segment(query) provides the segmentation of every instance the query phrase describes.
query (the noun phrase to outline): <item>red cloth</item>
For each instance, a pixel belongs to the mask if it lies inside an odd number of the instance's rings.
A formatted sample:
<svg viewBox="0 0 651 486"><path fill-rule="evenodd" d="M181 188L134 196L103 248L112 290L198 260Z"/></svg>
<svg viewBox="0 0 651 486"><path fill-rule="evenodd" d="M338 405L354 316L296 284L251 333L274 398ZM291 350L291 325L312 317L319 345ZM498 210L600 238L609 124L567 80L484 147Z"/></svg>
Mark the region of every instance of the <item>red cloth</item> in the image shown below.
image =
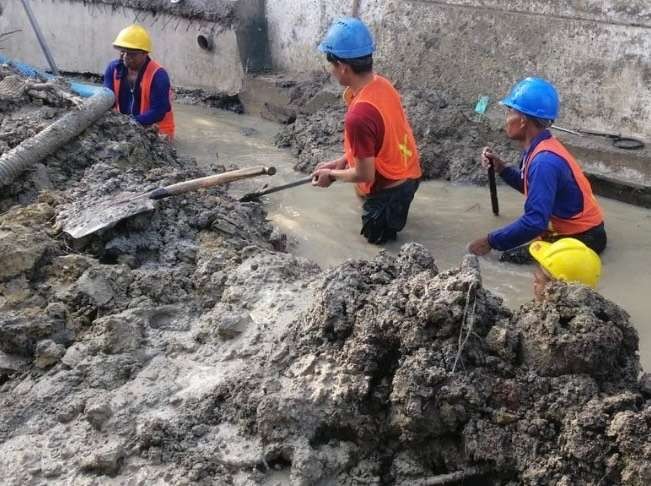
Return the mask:
<svg viewBox="0 0 651 486"><path fill-rule="evenodd" d="M349 135L354 157L358 159L376 157L382 146L385 132L383 120L379 112L375 107L368 103L360 102L351 107L348 111L345 117L345 127Z"/></svg>

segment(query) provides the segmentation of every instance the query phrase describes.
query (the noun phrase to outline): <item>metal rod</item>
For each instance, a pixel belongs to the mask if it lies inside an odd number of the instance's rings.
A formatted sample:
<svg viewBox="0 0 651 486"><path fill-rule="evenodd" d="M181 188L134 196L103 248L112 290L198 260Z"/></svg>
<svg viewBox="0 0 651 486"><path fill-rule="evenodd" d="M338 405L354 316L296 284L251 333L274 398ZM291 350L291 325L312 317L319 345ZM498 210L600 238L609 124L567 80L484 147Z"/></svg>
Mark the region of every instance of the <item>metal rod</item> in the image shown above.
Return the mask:
<svg viewBox="0 0 651 486"><path fill-rule="evenodd" d="M497 190L496 183L495 171L492 163L488 169L488 174L490 194L491 200L492 210L495 216L499 216L499 206Z"/></svg>
<svg viewBox="0 0 651 486"><path fill-rule="evenodd" d="M360 10L361 6L361 0L353 0L352 13L352 17L359 17Z"/></svg>
<svg viewBox="0 0 651 486"><path fill-rule="evenodd" d="M41 48L45 56L50 67L51 73L58 77L59 73L56 65L52 55L46 43L45 39L36 19L29 3L28 0L21 0L27 15L34 31L36 35Z"/></svg>
<svg viewBox="0 0 651 486"><path fill-rule="evenodd" d="M314 179L310 176L310 177L289 183L279 186L274 187L264 190L252 193L246 194L240 198L239 202L250 202L255 200L264 195L270 194L309 183Z"/></svg>
<svg viewBox="0 0 651 486"><path fill-rule="evenodd" d="M555 125L551 125L551 128L556 130L568 133L579 136L582 136L583 134L575 130L573 130L562 127Z"/></svg>

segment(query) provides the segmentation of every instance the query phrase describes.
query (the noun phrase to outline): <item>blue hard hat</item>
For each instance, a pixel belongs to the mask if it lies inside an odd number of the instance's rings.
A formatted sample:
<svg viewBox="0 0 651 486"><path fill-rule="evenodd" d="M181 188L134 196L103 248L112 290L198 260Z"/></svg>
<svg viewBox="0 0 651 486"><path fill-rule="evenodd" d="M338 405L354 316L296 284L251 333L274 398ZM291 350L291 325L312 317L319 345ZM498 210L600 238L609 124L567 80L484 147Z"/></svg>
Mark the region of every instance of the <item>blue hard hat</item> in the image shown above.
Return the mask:
<svg viewBox="0 0 651 486"><path fill-rule="evenodd" d="M335 21L328 31L324 39L319 46L319 50L325 53L329 53L341 59L352 59L367 56L373 53L375 49L373 38L367 26L357 18L345 17Z"/></svg>
<svg viewBox="0 0 651 486"><path fill-rule="evenodd" d="M558 116L560 104L558 93L553 84L543 78L528 77L515 85L507 97L500 102L503 105L529 116L546 120L555 120Z"/></svg>

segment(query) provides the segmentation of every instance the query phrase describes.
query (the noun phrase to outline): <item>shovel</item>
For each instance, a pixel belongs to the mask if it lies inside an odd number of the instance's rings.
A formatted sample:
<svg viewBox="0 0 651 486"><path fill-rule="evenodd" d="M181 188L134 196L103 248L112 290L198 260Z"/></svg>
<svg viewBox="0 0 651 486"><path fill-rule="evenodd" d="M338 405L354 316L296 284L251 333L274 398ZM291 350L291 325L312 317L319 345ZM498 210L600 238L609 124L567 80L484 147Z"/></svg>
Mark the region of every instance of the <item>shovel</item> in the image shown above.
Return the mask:
<svg viewBox="0 0 651 486"><path fill-rule="evenodd" d="M205 177L181 182L156 189L142 194L124 193L112 197L82 211L77 215L70 217L63 223L62 230L75 239L82 238L101 230L110 228L125 219L138 214L154 210L156 205L154 201L204 188L208 188L242 179L250 178L261 175L273 175L277 170L273 167L267 167L259 166L251 168L240 169Z"/></svg>
<svg viewBox="0 0 651 486"><path fill-rule="evenodd" d="M489 187L492 210L494 215L499 216L499 204L497 191L495 171L493 165L491 164L488 169L488 175ZM485 113L489 103L489 96L481 96L478 101L475 107L475 112L479 114L481 121L481 118Z"/></svg>
<svg viewBox="0 0 651 486"><path fill-rule="evenodd" d="M239 199L240 202L251 202L259 200L261 196L281 191L287 189L306 184L312 182L313 178L311 177L295 181L290 183L256 192L246 194Z"/></svg>

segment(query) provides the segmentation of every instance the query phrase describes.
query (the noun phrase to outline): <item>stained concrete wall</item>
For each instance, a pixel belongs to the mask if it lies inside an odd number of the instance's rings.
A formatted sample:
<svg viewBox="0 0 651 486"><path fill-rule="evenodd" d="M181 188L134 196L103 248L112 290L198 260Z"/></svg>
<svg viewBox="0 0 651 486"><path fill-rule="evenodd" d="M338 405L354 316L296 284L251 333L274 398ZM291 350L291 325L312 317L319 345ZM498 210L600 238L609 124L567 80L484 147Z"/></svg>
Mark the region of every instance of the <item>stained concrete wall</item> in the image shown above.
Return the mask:
<svg viewBox="0 0 651 486"><path fill-rule="evenodd" d="M494 100L505 94L515 81L527 75L540 75L552 79L560 88L563 105L560 123L576 127L625 132L651 139L651 2L644 0L410 0L360 0L362 18L369 23L378 40L378 68L397 82L430 86L456 93L468 101L469 107L481 95L490 95ZM56 59L63 70L99 73L115 54L110 45L114 35L124 25L137 20L152 30L158 60L168 68L176 85L191 87L207 87L231 93L241 90L244 74L234 27L198 20L74 0L31 0ZM326 68L316 46L334 18L352 13L354 0L266 0L266 12L271 56L276 69L293 72L306 72ZM0 32L22 27L23 32L8 38L3 44L6 54L44 67L44 61L19 0L1 0ZM203 30L214 35L215 51L211 53L199 50L195 36ZM216 5L223 0L200 0Z"/></svg>
<svg viewBox="0 0 651 486"><path fill-rule="evenodd" d="M116 57L116 52L112 47L112 42L119 31L128 24L137 22L148 28L152 36L154 47L153 57L168 70L174 85L190 87L215 88L233 95L240 90L244 76L235 29L196 19L192 20L160 13L156 14L121 7L117 8L107 5L64 0L31 0L31 4L59 69L64 71L75 72L103 73L108 62ZM48 67L24 11L20 0L1 0L0 33L22 28L20 33L9 36L2 42L3 54L39 67ZM208 33L214 41L214 50L210 52L199 48L195 39L199 33Z"/></svg>
<svg viewBox="0 0 651 486"><path fill-rule="evenodd" d="M361 0L361 18L370 24L377 38L379 67L395 81L430 86L455 92L471 103L481 95L489 95L494 99L503 95L516 80L529 75L538 75L550 78L558 85L562 97L563 107L560 122L577 127L622 131L651 139L651 3L647 0L572 0L564 1L530 0ZM314 49L334 17L351 13L353 1L321 0L276 0L266 2L273 60L278 68L297 71L323 68L323 60Z"/></svg>

